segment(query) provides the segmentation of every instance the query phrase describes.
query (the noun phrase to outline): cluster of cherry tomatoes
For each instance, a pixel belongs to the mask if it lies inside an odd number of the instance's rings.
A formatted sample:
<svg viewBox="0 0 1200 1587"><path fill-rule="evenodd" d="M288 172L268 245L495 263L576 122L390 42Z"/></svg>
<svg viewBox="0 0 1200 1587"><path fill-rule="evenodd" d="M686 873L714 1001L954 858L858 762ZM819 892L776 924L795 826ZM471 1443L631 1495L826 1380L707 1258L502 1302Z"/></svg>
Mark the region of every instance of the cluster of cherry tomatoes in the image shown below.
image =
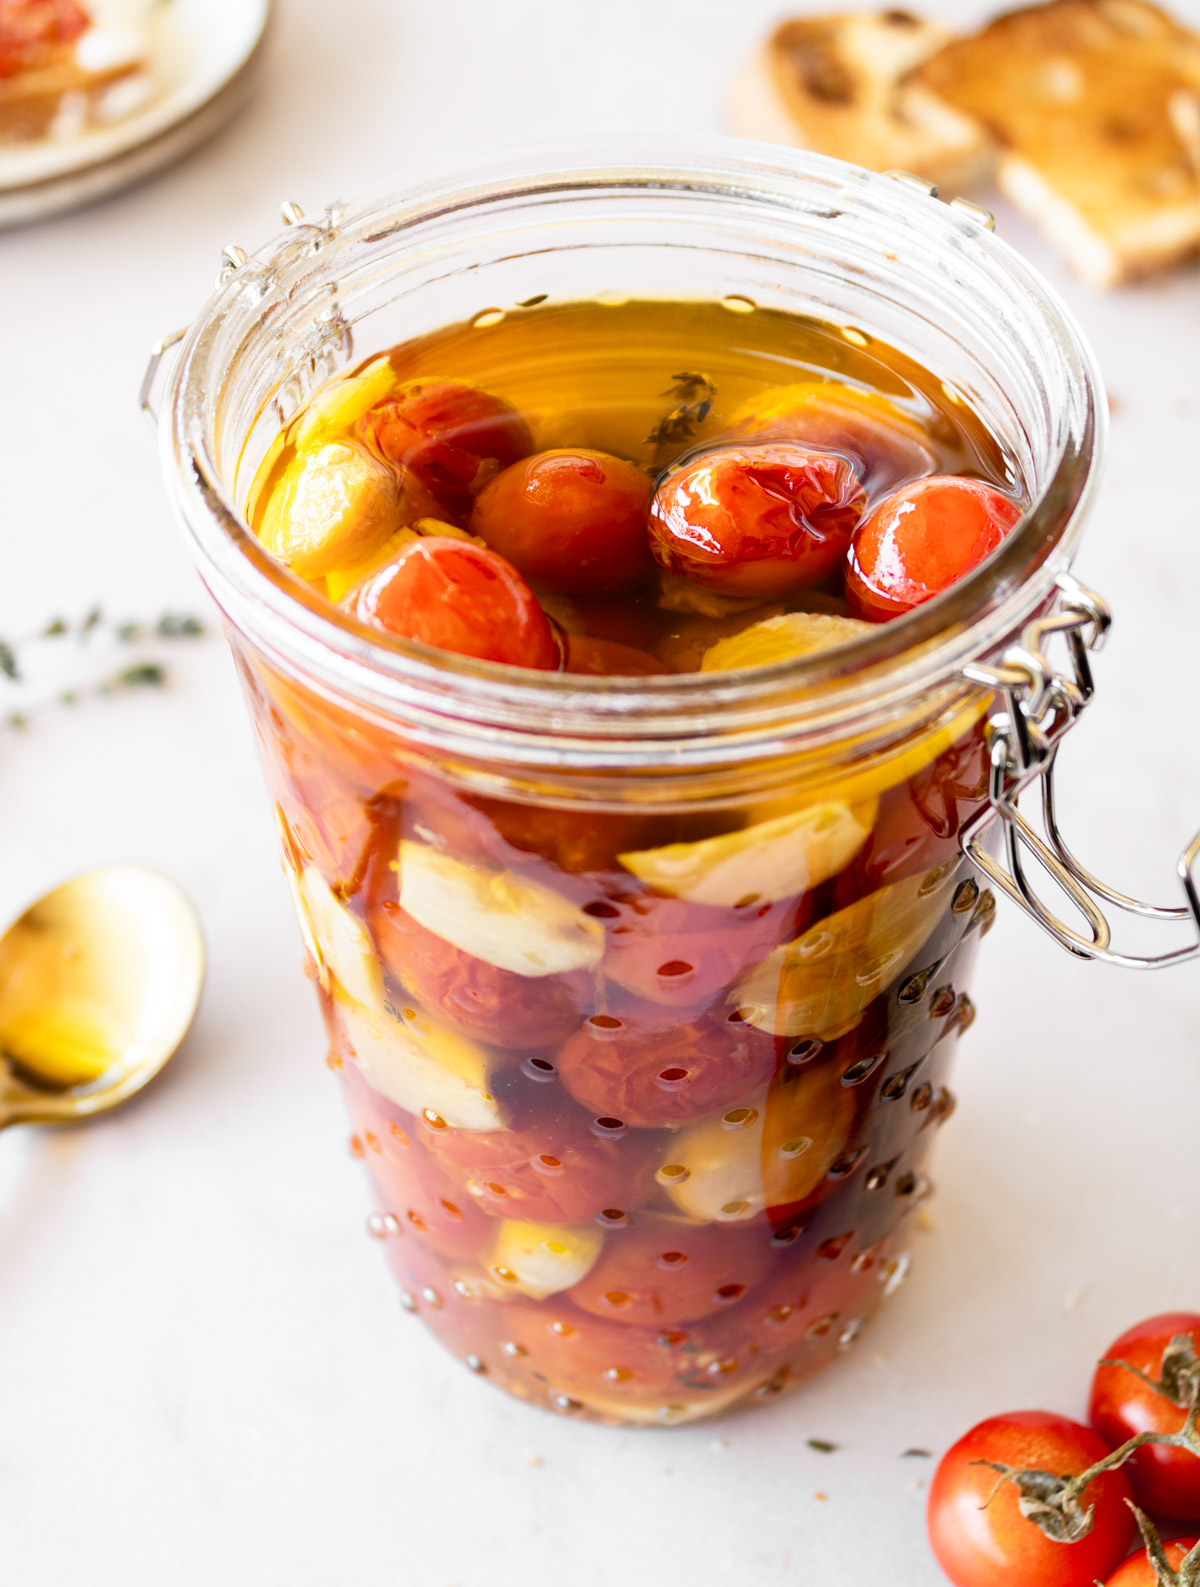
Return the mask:
<svg viewBox="0 0 1200 1587"><path fill-rule="evenodd" d="M403 547L393 559L369 575L347 599L356 615L399 636L479 658L533 668L644 675L667 670L656 656L602 638L559 636L537 596L635 595L664 570L721 596L783 600L834 581L856 615L876 623L905 613L955 582L993 551L1021 514L1013 499L981 481L953 476L928 476L905 483L868 509L863 459L823 448L808 392L793 414L778 399L740 416L727 442L676 463L660 479L621 457L583 448L536 451L526 421L503 400L464 382L421 380L402 387L358 421L359 438L415 487L434 517L470 532L471 541L430 535Z"/></svg>
<svg viewBox="0 0 1200 1587"><path fill-rule="evenodd" d="M1116 1339L1095 1371L1090 1392L1089 1427L1050 1412L1023 1412L993 1417L973 1428L942 1457L931 1488L928 1513L929 1534L937 1559L955 1587L1173 1587L1191 1587L1200 1577L1200 1550L1189 1564L1191 1575L1164 1574L1145 1546L1129 1555L1137 1528L1133 1504L1159 1518L1162 1531L1183 1532L1163 1546L1168 1569L1174 1573L1197 1546L1196 1523L1200 1521L1200 1453L1174 1444L1145 1444L1120 1463L1094 1477L1064 1513L1053 1505L1063 1479L1083 1475L1139 1434L1179 1435L1200 1387L1200 1314L1172 1313L1149 1318Z"/></svg>

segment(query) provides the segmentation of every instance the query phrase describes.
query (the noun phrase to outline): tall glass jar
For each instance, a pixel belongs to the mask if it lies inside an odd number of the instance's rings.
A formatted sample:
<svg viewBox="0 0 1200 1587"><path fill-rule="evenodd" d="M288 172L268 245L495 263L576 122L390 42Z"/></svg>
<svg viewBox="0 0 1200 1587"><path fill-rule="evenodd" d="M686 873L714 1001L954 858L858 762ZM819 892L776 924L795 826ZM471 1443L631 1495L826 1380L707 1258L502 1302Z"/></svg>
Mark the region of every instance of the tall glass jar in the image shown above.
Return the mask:
<svg viewBox="0 0 1200 1587"><path fill-rule="evenodd" d="M224 615L250 705L337 1071L377 1199L370 1223L400 1279L403 1300L467 1366L524 1399L599 1422L681 1422L782 1393L850 1346L878 1301L906 1272L905 1223L922 1196L929 1143L954 1104L946 1079L953 1045L972 1021L968 962L996 907L983 830L1005 767L984 727L1003 675L985 666L1039 619L1054 625L1103 446L1103 405L1091 356L1062 304L970 207L946 207L916 187L818 157L717 141L647 149L608 142L369 195L303 219L250 257L229 250L220 286L183 341L164 401L162 466L203 577ZM987 564L938 600L838 651L752 670L625 680L515 671L383 636L333 608L261 551L241 513L249 482L281 428L318 382L364 353L545 294L564 300L689 297L813 314L855 338L878 336L924 365L987 423L1034 505ZM1078 635L1102 620L1076 597L1065 625Z"/></svg>

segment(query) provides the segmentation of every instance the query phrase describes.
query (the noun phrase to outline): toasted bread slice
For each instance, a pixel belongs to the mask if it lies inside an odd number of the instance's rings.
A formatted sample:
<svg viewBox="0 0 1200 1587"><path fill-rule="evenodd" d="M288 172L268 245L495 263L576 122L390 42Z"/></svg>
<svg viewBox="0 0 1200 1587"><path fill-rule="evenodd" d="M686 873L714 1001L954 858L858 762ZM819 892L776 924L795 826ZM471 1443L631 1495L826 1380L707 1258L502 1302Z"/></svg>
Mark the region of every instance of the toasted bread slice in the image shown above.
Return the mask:
<svg viewBox="0 0 1200 1587"><path fill-rule="evenodd" d="M732 128L740 134L812 149L877 170L897 168L911 171L943 186L959 189L987 177L993 162L992 144L978 122L906 80L913 68L947 44L953 35L902 10L796 19L781 23L735 83L730 104Z"/></svg>
<svg viewBox="0 0 1200 1587"><path fill-rule="evenodd" d="M964 114L977 119L1003 148L997 175L1001 188L1068 256L1077 273L1096 285L1111 286L1172 264L1200 249L1200 39L1144 0L1051 0L1050 4L1007 13L973 37L956 39L913 68L910 80Z"/></svg>

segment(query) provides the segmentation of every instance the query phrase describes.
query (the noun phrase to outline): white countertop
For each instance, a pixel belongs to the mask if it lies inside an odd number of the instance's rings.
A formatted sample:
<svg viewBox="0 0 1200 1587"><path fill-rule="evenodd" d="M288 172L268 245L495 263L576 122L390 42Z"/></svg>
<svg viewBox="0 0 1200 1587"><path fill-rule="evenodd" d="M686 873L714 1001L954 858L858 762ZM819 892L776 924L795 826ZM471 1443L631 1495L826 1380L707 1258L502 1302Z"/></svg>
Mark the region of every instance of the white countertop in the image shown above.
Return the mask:
<svg viewBox="0 0 1200 1587"><path fill-rule="evenodd" d="M500 1397L443 1354L401 1310L378 1248L365 1237L366 1186L346 1140L231 664L217 637L169 649L170 689L87 701L0 739L0 914L7 918L54 879L106 859L137 859L171 872L197 900L211 947L210 978L195 1033L161 1082L119 1115L75 1131L11 1131L0 1138L0 1561L12 1587L375 1587L490 1587L796 1583L845 1587L938 1587L921 1519L928 1462L899 1458L910 1445L939 1450L983 1414L1031 1405L1081 1414L1091 1361L1124 1325L1162 1308L1200 1305L1200 1190L1193 1129L1200 1114L1200 965L1146 978L1074 962L1006 908L976 980L981 1016L959 1051L959 1111L939 1142L929 1229L916 1238L914 1276L844 1362L807 1391L742 1419L684 1430L623 1433L565 1423ZM0 353L1 635L100 603L120 617L205 608L166 508L136 396L146 350L206 295L223 244L273 233L280 199L315 206L419 158L565 131L719 128L724 79L780 9L772 0L507 1L285 0L258 101L211 146L153 183L104 206L0 241L5 320ZM1063 758L1064 806L1080 854L1120 884L1175 902L1174 856L1200 821L1195 599L1200 582L1195 486L1200 413L1200 270L1106 298L1077 286L1022 224L1002 210L999 224L1063 288L1095 343L1116 401L1110 472L1078 568L1116 607L1094 706ZM841 1446L824 1456L805 1446L813 1435Z"/></svg>

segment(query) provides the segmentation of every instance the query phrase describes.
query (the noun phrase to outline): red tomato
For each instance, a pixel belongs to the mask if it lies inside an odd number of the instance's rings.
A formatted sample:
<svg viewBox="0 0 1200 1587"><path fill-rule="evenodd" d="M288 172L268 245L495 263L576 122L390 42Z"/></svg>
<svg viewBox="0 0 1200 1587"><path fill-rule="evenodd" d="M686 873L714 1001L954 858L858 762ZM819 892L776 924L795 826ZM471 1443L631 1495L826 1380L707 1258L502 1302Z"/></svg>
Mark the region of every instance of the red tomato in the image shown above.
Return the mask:
<svg viewBox="0 0 1200 1587"><path fill-rule="evenodd" d="M707 588L738 596L780 597L821 582L841 565L867 497L852 466L840 457L807 450L798 445L777 443L705 453L668 475L656 493L650 517L650 542L661 566Z"/></svg>
<svg viewBox="0 0 1200 1587"><path fill-rule="evenodd" d="M725 990L746 968L764 958L776 945L799 934L795 901L737 909L718 908L652 894L615 894L595 903L592 912L606 921L607 941L603 970L607 979L641 997L678 1007L699 1009Z"/></svg>
<svg viewBox="0 0 1200 1587"><path fill-rule="evenodd" d="M836 383L807 383L770 389L742 404L731 417L730 432L747 438L794 441L815 449L846 452L861 460L874 489L902 479L931 473L936 464L920 426L885 398Z"/></svg>
<svg viewBox="0 0 1200 1587"><path fill-rule="evenodd" d="M392 464L411 471L445 510L462 520L469 514L475 497L489 480L532 450L532 436L524 419L506 402L475 386L456 380L415 380L401 387L398 393L370 411L360 422L360 435Z"/></svg>
<svg viewBox="0 0 1200 1587"><path fill-rule="evenodd" d="M1114 1447L1143 1432L1177 1433L1185 1422L1186 1411L1138 1380L1133 1373L1121 1368L1101 1365L1095 1370L1088 1417L1103 1441ZM1200 1520L1200 1458L1181 1448L1147 1446L1139 1449L1125 1468L1138 1503L1149 1510L1178 1519ZM1125 1361L1158 1379L1164 1352L1175 1335L1187 1334L1200 1353L1200 1315L1183 1312L1158 1315L1138 1324L1118 1338L1103 1355L1108 1359Z"/></svg>
<svg viewBox="0 0 1200 1587"><path fill-rule="evenodd" d="M908 781L882 794L876 820L866 841L834 889L838 905L902 879L925 874L959 852L959 833L967 821L988 801L988 757L981 724Z"/></svg>
<svg viewBox="0 0 1200 1587"><path fill-rule="evenodd" d="M630 1227L611 1231L601 1256L583 1280L568 1292L575 1303L587 1311L628 1324L661 1327L701 1319L738 1303L765 1276L771 1259L768 1231L762 1226L731 1231L715 1224L699 1225L645 1214Z"/></svg>
<svg viewBox="0 0 1200 1587"><path fill-rule="evenodd" d="M64 45L71 43L92 25L88 12L71 0L4 0L0 5L0 79L28 69L50 64Z"/></svg>
<svg viewBox="0 0 1200 1587"><path fill-rule="evenodd" d="M509 800L477 798L471 802L490 820L499 838L512 849L545 859L556 871L574 875L601 872L617 872L627 879L615 856L640 847L646 822L628 814L589 810L586 806L564 809L524 804ZM561 886L562 878L546 877L548 884ZM606 913L598 905L595 913L602 917Z"/></svg>
<svg viewBox="0 0 1200 1587"><path fill-rule="evenodd" d="M636 1015L598 1014L591 1016L560 1050L557 1061L559 1076L571 1095L598 1115L616 1118L634 1127L653 1128L682 1122L735 1105L769 1081L776 1064L776 1041L722 1010L672 1029L647 1032L639 1028Z"/></svg>
<svg viewBox="0 0 1200 1587"><path fill-rule="evenodd" d="M645 651L613 641L587 635L567 634L566 639L566 672L599 676L643 676L660 675L670 671L656 657Z"/></svg>
<svg viewBox="0 0 1200 1587"><path fill-rule="evenodd" d="M641 1206L654 1193L657 1158L648 1142L633 1135L601 1139L590 1132L588 1120L572 1110L570 1114L542 1121L525 1129L473 1132L422 1121L421 1138L480 1210L493 1216L544 1222L584 1222L608 1211L621 1215Z"/></svg>
<svg viewBox="0 0 1200 1587"><path fill-rule="evenodd" d="M347 599L356 617L399 636L455 653L506 664L542 670L556 670L560 664L560 649L544 612L520 575L500 556L471 542L428 536L408 543L391 564L368 577Z"/></svg>
<svg viewBox="0 0 1200 1587"><path fill-rule="evenodd" d="M512 466L481 491L471 517L470 530L517 567L534 585L566 594L605 594L632 590L652 579L655 567L648 548L646 525L652 487L649 476L633 465L603 452L583 449L545 451Z"/></svg>
<svg viewBox="0 0 1200 1587"><path fill-rule="evenodd" d="M500 969L463 951L419 924L391 898L370 907L368 922L386 969L429 1011L473 1037L498 1047L537 1048L560 1042L578 1025L582 1009L589 1004L590 986L587 977L550 976L531 978Z"/></svg>
<svg viewBox="0 0 1200 1587"><path fill-rule="evenodd" d="M380 1213L394 1217L396 1226L389 1238L419 1237L444 1256L465 1257L478 1254L493 1237L494 1226L428 1154L416 1138L414 1121L396 1106L372 1090L352 1064L341 1070L344 1101L376 1193Z"/></svg>
<svg viewBox="0 0 1200 1587"><path fill-rule="evenodd" d="M856 530L847 561L846 594L857 613L868 621L882 622L912 610L961 579L995 550L1021 516L1022 508L998 490L979 481L952 476L936 476L910 482L880 503Z"/></svg>
<svg viewBox="0 0 1200 1587"><path fill-rule="evenodd" d="M1144 1550L1130 1557L1107 1580L1104 1587L1158 1587L1159 1578L1154 1565ZM1163 1545L1168 1564L1177 1570L1187 1553L1199 1540L1194 1537L1174 1539Z"/></svg>
<svg viewBox="0 0 1200 1587"><path fill-rule="evenodd" d="M1005 1481L989 1500L1000 1475L977 1461L990 1461L1067 1476L1082 1472L1109 1452L1091 1429L1049 1412L1031 1411L993 1417L975 1426L942 1457L931 1485L927 1516L930 1539L936 1559L955 1587L1094 1587L1127 1553L1134 1531L1134 1520L1126 1502L1131 1496L1128 1481L1120 1470L1105 1473L1089 1487L1082 1502L1095 1506L1091 1532L1076 1542L1056 1542L1020 1514L1017 1489Z"/></svg>
<svg viewBox="0 0 1200 1587"><path fill-rule="evenodd" d="M566 1295L556 1295L539 1304L517 1301L496 1310L501 1352L515 1345L532 1371L544 1381L551 1393L556 1390L577 1394L585 1400L619 1398L633 1406L648 1407L671 1402L713 1357L698 1344L691 1329L625 1326L577 1309ZM718 1385L701 1381L696 1386L707 1388Z"/></svg>

